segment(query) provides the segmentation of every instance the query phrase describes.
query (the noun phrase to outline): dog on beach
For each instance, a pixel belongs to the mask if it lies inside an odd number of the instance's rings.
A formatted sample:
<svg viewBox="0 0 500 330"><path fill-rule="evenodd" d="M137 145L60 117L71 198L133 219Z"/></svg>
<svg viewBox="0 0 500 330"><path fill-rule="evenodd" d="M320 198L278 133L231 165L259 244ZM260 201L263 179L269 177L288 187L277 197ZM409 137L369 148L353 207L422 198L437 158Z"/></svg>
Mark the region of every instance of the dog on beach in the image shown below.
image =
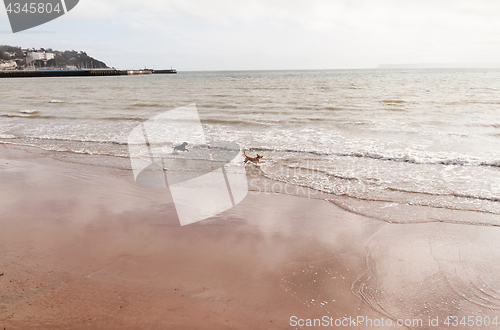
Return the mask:
<svg viewBox="0 0 500 330"><path fill-rule="evenodd" d="M189 144L187 142L183 142L181 145L177 146L174 147L174 151L190 151L185 147Z"/></svg>
<svg viewBox="0 0 500 330"><path fill-rule="evenodd" d="M244 152L245 158L244 163L248 163L246 162L250 161L257 164L257 162L258 164L263 157L264 156L259 155L258 153L256 157L254 157L248 156L244 150Z"/></svg>

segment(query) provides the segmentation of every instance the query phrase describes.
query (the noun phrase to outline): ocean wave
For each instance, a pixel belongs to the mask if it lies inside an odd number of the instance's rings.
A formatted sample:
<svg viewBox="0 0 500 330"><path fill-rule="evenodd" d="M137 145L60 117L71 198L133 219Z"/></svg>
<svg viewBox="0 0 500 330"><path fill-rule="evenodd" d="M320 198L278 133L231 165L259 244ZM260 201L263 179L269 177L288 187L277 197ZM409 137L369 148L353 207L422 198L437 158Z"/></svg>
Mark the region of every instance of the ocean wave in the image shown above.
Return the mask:
<svg viewBox="0 0 500 330"><path fill-rule="evenodd" d="M148 120L149 118L134 116L122 116L118 117L112 116L111 117L107 117L99 118L99 120L121 121L139 121L139 122Z"/></svg>
<svg viewBox="0 0 500 330"><path fill-rule="evenodd" d="M38 117L39 111L37 110L25 109L21 109L23 110L18 110L18 113L5 113L0 115L0 116L5 117L12 117L25 118L29 118Z"/></svg>
<svg viewBox="0 0 500 330"><path fill-rule="evenodd" d="M20 137L11 134L5 133L0 133L0 139L17 139Z"/></svg>
<svg viewBox="0 0 500 330"><path fill-rule="evenodd" d="M276 86L270 87L257 87L254 86L250 87L237 87L233 89L242 90L252 90L250 91L257 90L288 90L292 88L288 87L284 87L282 86L274 87ZM300 90L302 88L295 88Z"/></svg>
<svg viewBox="0 0 500 330"><path fill-rule="evenodd" d="M45 115L41 114L36 110L21 110L20 113L10 113L0 114L1 117L10 117L25 118L48 119L59 119L76 121L81 120L98 121L102 120L109 121L134 121L141 122L150 119L149 117L131 116L113 116L97 118L74 117L57 115Z"/></svg>
<svg viewBox="0 0 500 330"><path fill-rule="evenodd" d="M382 212L385 206L380 207L379 203L392 204L409 207L424 207L454 211L464 211L477 213L492 216L500 216L499 199L493 198L492 199L479 196L471 196L465 197L461 195L458 197L453 194L446 194L414 192L410 192L398 190L393 194L384 193L384 189L378 190L370 190L368 193L347 187L340 187L338 182L333 185L327 186L317 181L313 181L305 182L291 178L286 179L268 172L262 171L263 176L271 180L283 183L306 188L331 195L332 199L325 199L340 207L345 208L334 203L332 198L348 198L357 201L371 202L370 207L366 208L362 208L362 212L358 214L386 221L376 215ZM401 192L410 193L415 196L402 195ZM431 222L436 221L430 217L426 222ZM394 219L388 222L395 222L396 219ZM354 210L349 207L349 211Z"/></svg>
<svg viewBox="0 0 500 330"><path fill-rule="evenodd" d="M461 193L456 191L443 192L433 191L428 191L425 184L416 190L391 187L388 183L382 184L379 179L368 177L358 177L350 175L335 173L325 168L317 167L312 168L293 164L276 163L267 166L262 164L261 169L267 178L290 184L295 184L335 195L343 195L355 198L362 198L366 199L368 195L375 195L379 198L370 200L377 201L392 202L398 200L390 198L392 192L403 193L418 196L428 196L434 198L452 198L455 200L473 200L497 203L500 203L500 197L496 196L486 196L482 194ZM421 197L406 198L409 205L420 204L418 205L429 206L426 204L421 204ZM330 182L332 178L342 181ZM345 186L341 183L343 180L346 184ZM384 195L387 199L380 199ZM398 193L397 198L402 197Z"/></svg>
<svg viewBox="0 0 500 330"><path fill-rule="evenodd" d="M0 115L2 117L10 117L27 118L31 118L36 116L36 114L20 113L5 113Z"/></svg>
<svg viewBox="0 0 500 330"><path fill-rule="evenodd" d="M482 166L499 167L500 167L500 161L495 161L493 162L481 162L480 165Z"/></svg>
<svg viewBox="0 0 500 330"><path fill-rule="evenodd" d="M159 107L164 105L157 103L156 103L136 103L131 106L136 107Z"/></svg>
<svg viewBox="0 0 500 330"><path fill-rule="evenodd" d="M36 114L40 112L37 110L19 110L19 113L28 114Z"/></svg>
<svg viewBox="0 0 500 330"><path fill-rule="evenodd" d="M221 124L235 124L254 125L262 125L267 127L268 123L252 121L242 120L221 119L214 118L209 118L205 119L202 119L201 122L202 124L206 123Z"/></svg>
<svg viewBox="0 0 500 330"><path fill-rule="evenodd" d="M106 144L110 144L124 146L128 145L128 143L124 142L108 140L96 140L88 139L66 138L55 137L41 136L24 136L20 137L15 135L13 138L21 140L26 140L51 141L66 142L73 143L87 143ZM11 137L5 137L0 134L0 138L11 139ZM11 134L6 134L9 135Z"/></svg>
<svg viewBox="0 0 500 330"><path fill-rule="evenodd" d="M406 103L406 101L405 100L397 99L384 99L386 100L382 100L381 102L389 104L399 104Z"/></svg>
<svg viewBox="0 0 500 330"><path fill-rule="evenodd" d="M413 194L420 194L433 196L438 197L449 196L458 198L473 199L485 201L496 202L500 202L500 197L488 197L476 195L467 194L453 193L446 194L440 193L436 193L421 191L415 191L396 188L388 187L387 186L386 190Z"/></svg>
<svg viewBox="0 0 500 330"><path fill-rule="evenodd" d="M500 128L500 124L471 124L466 126L473 127L478 127L495 128Z"/></svg>
<svg viewBox="0 0 500 330"><path fill-rule="evenodd" d="M328 120L324 118L318 117L303 118L297 117L291 117L290 120L282 121L283 122L299 123L318 122L328 122Z"/></svg>
<svg viewBox="0 0 500 330"><path fill-rule="evenodd" d="M445 165L468 166L479 166L500 167L500 160L496 161L483 161L475 159L444 159L440 158L428 159L431 155L426 155L419 159L417 157L408 155L400 156L391 155L368 152L356 152L346 153L328 152L309 150L283 149L260 147L255 147L248 149L255 151L262 151L282 153L287 153L310 154L318 156L330 156L347 157L366 158L386 161L401 162L425 165Z"/></svg>
<svg viewBox="0 0 500 330"><path fill-rule="evenodd" d="M405 155L400 157L380 154L372 153L365 153L353 152L355 153L341 154L336 154L339 156L345 156L376 159L387 161L402 162L417 164L436 165L445 165L468 166L483 166L500 167L500 161L495 161L489 162L476 160L466 159L432 159L428 160L422 159L418 159L414 157Z"/></svg>
<svg viewBox="0 0 500 330"><path fill-rule="evenodd" d="M285 164L281 164L279 165L295 171L297 170L302 171L306 171L316 173L320 173L326 175L327 177L331 177L342 180L349 181L361 181L361 179L359 178L354 177L350 176L343 176L336 174L329 172L331 171L320 169L322 168L310 168L303 166Z"/></svg>
<svg viewBox="0 0 500 330"><path fill-rule="evenodd" d="M100 150L69 149L65 147L61 146L47 145L41 145L24 141L4 141L0 140L0 144L16 145L20 146L33 147L48 151L61 152L66 153L81 154L95 156L105 156L123 158L129 158L128 149L126 153L121 154L117 152L112 152Z"/></svg>
<svg viewBox="0 0 500 330"><path fill-rule="evenodd" d="M476 104L487 104L496 105L500 104L500 102L492 101L470 101L467 103Z"/></svg>

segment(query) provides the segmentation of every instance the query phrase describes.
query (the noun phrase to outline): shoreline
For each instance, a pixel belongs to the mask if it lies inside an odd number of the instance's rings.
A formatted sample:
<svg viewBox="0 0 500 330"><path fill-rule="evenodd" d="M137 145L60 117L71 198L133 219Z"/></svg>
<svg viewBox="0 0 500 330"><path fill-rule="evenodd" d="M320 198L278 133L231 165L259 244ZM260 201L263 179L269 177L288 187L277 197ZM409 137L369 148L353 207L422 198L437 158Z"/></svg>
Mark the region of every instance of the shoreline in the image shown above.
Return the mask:
<svg viewBox="0 0 500 330"><path fill-rule="evenodd" d="M310 199L292 195L250 192L245 200L231 209L212 218L181 228L168 191L143 188L136 185L129 170L102 166L87 155L63 155L34 148L0 144L0 248L2 257L0 263L0 328L13 329L31 328L44 329L112 329L191 328L220 329L290 328L290 317L312 319L330 316L334 318L363 316L373 318L444 318L448 315L470 315L493 316L500 303L495 293L500 291L500 268L495 261L500 254L500 228L436 222L407 224L392 224L348 212L324 200L325 195ZM372 329L365 325L351 328ZM442 324L434 329L448 328Z"/></svg>

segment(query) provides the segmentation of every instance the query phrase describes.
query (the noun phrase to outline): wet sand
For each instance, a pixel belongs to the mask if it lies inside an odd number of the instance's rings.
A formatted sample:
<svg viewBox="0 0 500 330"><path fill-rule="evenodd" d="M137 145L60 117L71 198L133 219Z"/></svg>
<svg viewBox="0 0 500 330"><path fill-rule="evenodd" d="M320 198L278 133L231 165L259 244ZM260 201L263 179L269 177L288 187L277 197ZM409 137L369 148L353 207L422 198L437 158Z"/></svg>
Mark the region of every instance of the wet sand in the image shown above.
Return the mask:
<svg viewBox="0 0 500 330"><path fill-rule="evenodd" d="M92 157L55 154L36 149L0 145L0 275L0 329L300 329L290 319L337 319L362 317L395 321L392 327L372 326L361 324L341 327L355 329L450 329L443 322L447 316L500 317L500 228L492 226L478 226L437 222L412 224L389 223L345 211L316 194L313 199L296 196L253 191L237 206L215 217L184 227L180 226L168 190L143 189L135 184L130 170L93 165ZM396 326L397 319L422 319L422 326ZM429 326L427 320L439 317L439 326ZM469 326L460 328L498 328Z"/></svg>

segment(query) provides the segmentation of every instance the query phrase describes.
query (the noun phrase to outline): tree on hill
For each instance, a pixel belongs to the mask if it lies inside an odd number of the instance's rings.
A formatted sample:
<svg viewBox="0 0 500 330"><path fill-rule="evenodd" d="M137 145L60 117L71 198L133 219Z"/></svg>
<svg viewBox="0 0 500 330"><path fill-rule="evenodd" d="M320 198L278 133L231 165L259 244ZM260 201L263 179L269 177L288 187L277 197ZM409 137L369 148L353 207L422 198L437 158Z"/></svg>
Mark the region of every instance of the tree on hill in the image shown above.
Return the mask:
<svg viewBox="0 0 500 330"><path fill-rule="evenodd" d="M72 51L57 52L54 59L47 62L47 65L50 66L62 67L73 66L83 68L109 68L105 63L87 55L87 53L82 51L76 51L72 50Z"/></svg>
<svg viewBox="0 0 500 330"><path fill-rule="evenodd" d="M23 52L21 48L20 47L16 47L4 45L0 45L0 60L8 60L20 58L23 58ZM14 53L15 55L13 58L6 53Z"/></svg>
<svg viewBox="0 0 500 330"><path fill-rule="evenodd" d="M29 51L45 51L50 53L54 53L55 58L46 62L42 61L35 61L34 65L37 67L53 67L64 68L68 66L73 66L81 68L109 68L105 63L90 56L85 51L77 51L73 50L69 51L59 51L48 48L46 49L42 48L38 50L34 49L29 49ZM0 60L9 60L14 59L19 66L24 66L24 53L21 47L16 47L5 45L0 45ZM11 57L6 53L12 53L16 56Z"/></svg>

